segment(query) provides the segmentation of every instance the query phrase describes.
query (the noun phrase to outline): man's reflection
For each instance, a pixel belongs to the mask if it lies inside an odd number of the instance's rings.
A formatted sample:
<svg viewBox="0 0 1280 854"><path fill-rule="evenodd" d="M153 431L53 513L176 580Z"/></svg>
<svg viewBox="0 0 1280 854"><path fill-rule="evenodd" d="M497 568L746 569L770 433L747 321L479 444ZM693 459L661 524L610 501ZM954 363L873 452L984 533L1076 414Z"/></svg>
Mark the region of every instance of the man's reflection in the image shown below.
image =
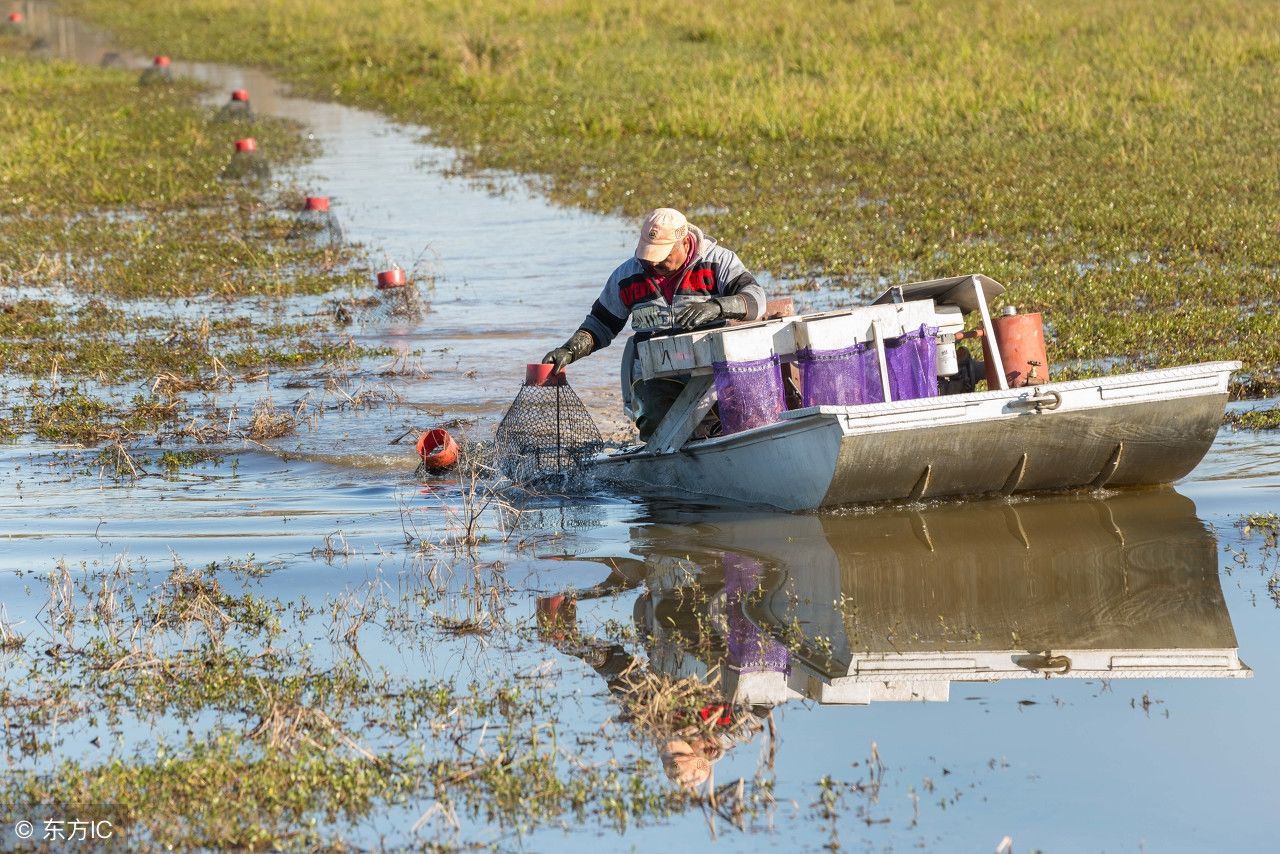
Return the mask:
<svg viewBox="0 0 1280 854"><path fill-rule="evenodd" d="M631 655L623 645L584 634L578 626L577 601L611 595L644 586L646 566L635 573L637 562L612 560L610 577L586 591L541 598L536 605L539 636L562 652L585 661L604 679L611 693L623 708L623 719L652 723L664 770L672 780L692 790L709 780L713 764L735 747L750 742L762 731L771 703L745 702L732 691L700 695L694 703L668 710L666 721L651 712L653 692L662 690L665 677L680 677L686 647L704 649L709 667L721 669L734 680L759 675L775 677L784 685L790 660L787 648L745 616L746 597L759 593L765 570L759 559L728 552L719 556L701 555L707 562L690 584L676 586L657 600L659 611L650 622L644 614L654 599L652 590L644 589L636 604L636 616L647 647L648 659ZM709 632L687 633L700 615ZM662 622L685 625L686 631L663 632Z"/></svg>

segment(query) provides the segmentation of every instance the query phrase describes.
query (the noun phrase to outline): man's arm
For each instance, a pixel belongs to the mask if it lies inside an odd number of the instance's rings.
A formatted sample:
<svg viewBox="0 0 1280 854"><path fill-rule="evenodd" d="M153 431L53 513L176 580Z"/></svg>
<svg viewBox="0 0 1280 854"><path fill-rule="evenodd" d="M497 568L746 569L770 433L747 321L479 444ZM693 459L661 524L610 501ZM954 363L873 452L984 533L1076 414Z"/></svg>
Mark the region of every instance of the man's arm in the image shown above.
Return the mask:
<svg viewBox="0 0 1280 854"><path fill-rule="evenodd" d="M735 253L722 247L717 247L713 261L716 266L716 291L725 302L730 302L730 298L738 297L732 301L732 307L725 305L725 316L729 318L731 309L735 315L729 319L759 320L764 316L767 299L763 288L748 270Z"/></svg>
<svg viewBox="0 0 1280 854"><path fill-rule="evenodd" d="M563 371L569 364L609 345L624 328L630 312L620 297L618 283L623 267L619 267L610 277L588 314L573 335L562 346L547 353L542 362L554 364L557 372Z"/></svg>
<svg viewBox="0 0 1280 854"><path fill-rule="evenodd" d="M605 299L610 290L610 286L606 285L605 291L593 304L591 310L580 325L579 330L588 332L593 340L594 350L606 348L625 326L629 311L616 296L616 287L612 288L615 297L606 304Z"/></svg>
<svg viewBox="0 0 1280 854"><path fill-rule="evenodd" d="M764 316L766 301L764 290L732 251L716 246L709 255L715 275L715 296L705 301L686 305L676 317L676 324L688 330L723 320L759 320Z"/></svg>

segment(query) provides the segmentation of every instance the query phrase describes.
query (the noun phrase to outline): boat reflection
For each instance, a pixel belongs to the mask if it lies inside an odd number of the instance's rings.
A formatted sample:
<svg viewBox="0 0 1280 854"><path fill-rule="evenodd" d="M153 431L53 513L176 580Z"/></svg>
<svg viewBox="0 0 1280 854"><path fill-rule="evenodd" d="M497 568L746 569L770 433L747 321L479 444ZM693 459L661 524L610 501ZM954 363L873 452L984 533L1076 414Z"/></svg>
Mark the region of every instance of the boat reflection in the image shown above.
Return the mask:
<svg viewBox="0 0 1280 854"><path fill-rule="evenodd" d="M1120 679L1125 678L1247 677L1219 582L1215 536L1196 516L1193 502L1170 489L1107 497L1077 496L1016 503L982 502L821 517L772 514L707 517L683 523L677 511L656 511L651 523L632 530L631 559L595 559L612 567L609 581L581 595L611 595L630 587L643 588L633 609L647 647L650 668L670 676L700 675L717 681L727 703L769 707L802 696L822 703L865 704L873 701L948 700L951 683L1036 678Z"/></svg>

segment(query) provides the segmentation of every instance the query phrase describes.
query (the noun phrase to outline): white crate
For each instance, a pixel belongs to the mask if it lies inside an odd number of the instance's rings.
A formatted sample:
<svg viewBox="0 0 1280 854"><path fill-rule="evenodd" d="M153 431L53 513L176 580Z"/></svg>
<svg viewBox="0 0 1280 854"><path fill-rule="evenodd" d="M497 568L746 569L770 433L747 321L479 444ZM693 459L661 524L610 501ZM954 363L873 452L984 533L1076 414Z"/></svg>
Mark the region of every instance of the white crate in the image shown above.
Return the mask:
<svg viewBox="0 0 1280 854"><path fill-rule="evenodd" d="M761 359L774 354L789 358L795 351L793 322L799 318L790 317L709 330L700 330L678 335L653 338L637 343L637 354L643 379L687 373L710 373L714 361L738 362Z"/></svg>
<svg viewBox="0 0 1280 854"><path fill-rule="evenodd" d="M693 372L702 366L710 366L710 346L708 341L709 331L696 331L679 335L658 337L636 343L636 353L643 379Z"/></svg>
<svg viewBox="0 0 1280 854"><path fill-rule="evenodd" d="M964 315L962 309L955 305L939 305L934 308L935 315L933 321L929 324L937 327L940 334L954 334L964 330Z"/></svg>
<svg viewBox="0 0 1280 854"><path fill-rule="evenodd" d="M792 360L797 347L810 347L816 350L833 350L872 340L872 324L879 321L883 338L893 338L918 329L921 324L938 327L944 334L963 330L963 317L959 308L949 305L935 307L929 299L904 303L865 307L743 324L712 330L702 330L650 339L637 344L637 354L643 379L681 374L709 373L716 361L739 362L757 360L776 353L783 362Z"/></svg>
<svg viewBox="0 0 1280 854"><path fill-rule="evenodd" d="M777 354L794 352L793 317L774 320L762 321L724 328L709 338L712 360L716 362L742 362L758 360Z"/></svg>
<svg viewBox="0 0 1280 854"><path fill-rule="evenodd" d="M794 337L796 347L822 351L839 350L856 344L870 342L875 338L873 328L878 325L881 338L895 338L918 329L921 325L953 327L959 322L956 332L964 327L957 310L954 318L949 310L942 314L928 299L897 304L862 307L846 311L804 316L795 324ZM941 307L946 310L954 307Z"/></svg>

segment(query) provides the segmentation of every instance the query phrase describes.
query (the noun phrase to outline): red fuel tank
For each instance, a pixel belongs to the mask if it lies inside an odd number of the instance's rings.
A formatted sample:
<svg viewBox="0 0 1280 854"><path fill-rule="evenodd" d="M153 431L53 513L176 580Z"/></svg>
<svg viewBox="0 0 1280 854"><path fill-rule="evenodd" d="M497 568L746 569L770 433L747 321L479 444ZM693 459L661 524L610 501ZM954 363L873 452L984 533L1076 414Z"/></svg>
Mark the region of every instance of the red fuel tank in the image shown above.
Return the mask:
<svg viewBox="0 0 1280 854"><path fill-rule="evenodd" d="M997 344L1003 365L1008 386L1012 388L1041 384L1048 379L1048 365L1041 313L1003 315L992 320ZM989 390L999 389L995 365L991 355L989 342L984 337L983 342L987 385Z"/></svg>

